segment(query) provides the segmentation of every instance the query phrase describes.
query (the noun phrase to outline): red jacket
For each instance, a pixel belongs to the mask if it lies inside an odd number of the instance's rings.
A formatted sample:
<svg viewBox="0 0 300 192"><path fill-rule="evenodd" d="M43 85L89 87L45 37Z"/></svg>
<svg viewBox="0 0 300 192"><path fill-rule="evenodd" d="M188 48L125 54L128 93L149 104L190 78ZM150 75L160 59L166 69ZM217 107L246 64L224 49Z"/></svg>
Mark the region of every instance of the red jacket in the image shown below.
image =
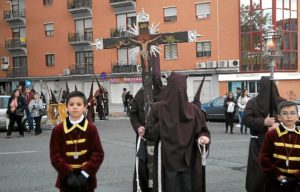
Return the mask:
<svg viewBox="0 0 300 192"><path fill-rule="evenodd" d="M86 191L92 191L96 188L97 184L96 179L96 174L104 158L104 154L102 146L97 129L92 123L90 123L85 119L79 124L73 126L67 117L66 121L62 122L53 129L50 141L50 156L51 162L53 166L57 171L58 175L56 183L56 187L63 191L69 190L65 188L64 181L65 177L72 172L79 174L82 169L89 174ZM74 157L74 152L78 152L78 158Z"/></svg>

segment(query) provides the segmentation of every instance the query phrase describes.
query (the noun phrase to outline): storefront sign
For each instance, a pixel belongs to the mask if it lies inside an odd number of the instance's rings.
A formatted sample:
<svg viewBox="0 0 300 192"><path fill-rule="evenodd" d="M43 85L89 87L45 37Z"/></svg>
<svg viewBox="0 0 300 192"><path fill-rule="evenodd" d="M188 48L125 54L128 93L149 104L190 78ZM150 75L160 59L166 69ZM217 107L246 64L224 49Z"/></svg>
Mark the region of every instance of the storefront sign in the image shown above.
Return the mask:
<svg viewBox="0 0 300 192"><path fill-rule="evenodd" d="M109 79L109 83L113 84L122 83L142 83L142 77L124 77L120 78L111 78Z"/></svg>

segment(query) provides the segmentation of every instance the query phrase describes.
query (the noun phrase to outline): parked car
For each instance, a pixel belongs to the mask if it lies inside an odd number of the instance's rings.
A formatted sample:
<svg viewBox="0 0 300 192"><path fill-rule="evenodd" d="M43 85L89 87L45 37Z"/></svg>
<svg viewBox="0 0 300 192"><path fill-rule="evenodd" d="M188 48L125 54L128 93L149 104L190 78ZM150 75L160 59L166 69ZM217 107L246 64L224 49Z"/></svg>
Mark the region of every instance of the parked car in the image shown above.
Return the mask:
<svg viewBox="0 0 300 192"><path fill-rule="evenodd" d="M225 96L221 96L216 98L208 102L204 103L201 104L201 109L204 113L207 121L225 121L225 117L224 110L223 106L225 98L226 98ZM234 117L235 122L238 122L238 114L236 111L235 115L235 119Z"/></svg>
<svg viewBox="0 0 300 192"><path fill-rule="evenodd" d="M7 95L0 95L0 130L4 131L7 130L8 123L9 121L7 117L6 116L7 107L9 98L11 96ZM22 122L24 127L27 131L29 128L28 123L25 112L24 115ZM46 124L47 122L47 116L43 116L42 118L41 125L42 126ZM35 123L33 119L33 124L35 129ZM18 124L15 124L15 128L16 126Z"/></svg>
<svg viewBox="0 0 300 192"><path fill-rule="evenodd" d="M6 114L8 102L10 96L6 95L0 95L0 130L6 129L6 120L7 122Z"/></svg>

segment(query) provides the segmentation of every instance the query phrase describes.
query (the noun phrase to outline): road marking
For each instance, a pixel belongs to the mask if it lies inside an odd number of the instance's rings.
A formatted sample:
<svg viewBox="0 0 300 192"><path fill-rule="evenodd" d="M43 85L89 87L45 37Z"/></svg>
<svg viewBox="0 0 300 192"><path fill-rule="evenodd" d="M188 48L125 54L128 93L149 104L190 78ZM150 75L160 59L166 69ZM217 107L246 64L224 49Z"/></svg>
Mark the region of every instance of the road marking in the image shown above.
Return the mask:
<svg viewBox="0 0 300 192"><path fill-rule="evenodd" d="M1 153L0 151L0 155L13 154L18 154L31 153L35 153L38 151L21 151L17 152L3 152Z"/></svg>
<svg viewBox="0 0 300 192"><path fill-rule="evenodd" d="M220 143L233 142L249 142L249 140L227 140L221 141L223 140L219 141L213 141L212 139L212 143Z"/></svg>

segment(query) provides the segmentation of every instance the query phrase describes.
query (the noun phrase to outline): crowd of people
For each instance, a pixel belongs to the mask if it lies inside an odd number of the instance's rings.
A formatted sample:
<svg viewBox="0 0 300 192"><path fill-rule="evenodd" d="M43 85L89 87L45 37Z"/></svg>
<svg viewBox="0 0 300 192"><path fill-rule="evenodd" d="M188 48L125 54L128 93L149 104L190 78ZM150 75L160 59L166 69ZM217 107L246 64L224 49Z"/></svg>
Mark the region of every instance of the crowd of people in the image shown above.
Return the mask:
<svg viewBox="0 0 300 192"><path fill-rule="evenodd" d="M8 101L7 109L6 114L9 120L7 135L7 138L11 138L13 129L14 129L15 123L17 123L17 129L19 132L19 137L24 137L24 131L32 132L36 135L42 134L41 124L41 120L42 116L41 111L44 110L43 99L42 100L43 95L39 93L27 86L23 89L23 85L19 85L12 93ZM28 131L23 123L23 118L26 114L26 119L28 123ZM33 125L35 121L35 126Z"/></svg>
<svg viewBox="0 0 300 192"><path fill-rule="evenodd" d="M129 116L132 127L136 135L136 163L133 180L133 191L152 192L160 191L165 192L201 192L204 184L200 182L202 175L200 146L208 149L211 142L211 134L206 124L205 115L199 108L200 102L189 102L187 95L187 84L185 76L173 72L167 79L167 86L162 85L160 77L153 77L153 103L148 114L145 110L144 89L140 89L134 97L124 87L122 95L124 110ZM259 83L259 89L257 97L250 98L247 89L242 90L237 87L237 97L230 91L224 101L225 125L225 133L233 133L234 114L238 113L241 134L247 134L249 128L250 140L245 189L249 192L300 192L300 131L295 124L299 117L297 105L280 97L276 84L267 77L262 77ZM106 114L103 97L107 97L107 92L98 92L89 102L81 91L74 91L68 94L65 98L68 116L53 129L50 141L50 155L51 163L58 173L56 185L61 191L94 191L97 185L96 180L96 174L104 159L104 153L98 132L94 123L86 117L85 112L89 105L98 99L102 99L101 107L97 109ZM40 123L41 116L39 112L43 107L43 103L39 93L32 90L27 86L24 91L19 87L12 92L7 110L7 114L10 120L7 138L11 137L14 124L17 123L20 138L24 136L24 130L22 126L22 116L26 113L27 118L32 117L36 123L35 134L41 134Z"/></svg>

